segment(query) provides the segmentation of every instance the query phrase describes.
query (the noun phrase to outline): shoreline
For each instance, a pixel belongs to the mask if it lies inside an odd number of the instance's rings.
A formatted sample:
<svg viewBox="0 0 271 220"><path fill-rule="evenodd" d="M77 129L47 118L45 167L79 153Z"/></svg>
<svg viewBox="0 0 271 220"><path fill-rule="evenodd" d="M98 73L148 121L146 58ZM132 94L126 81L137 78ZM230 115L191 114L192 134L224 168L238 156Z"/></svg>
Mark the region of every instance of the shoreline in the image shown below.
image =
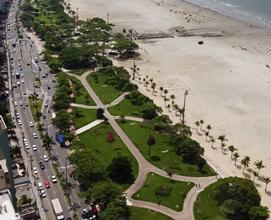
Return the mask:
<svg viewBox="0 0 271 220"><path fill-rule="evenodd" d="M268 95L271 91L269 84L271 80L271 70L265 65L270 65L271 45L269 31L226 16L208 9L203 9L188 2L176 0L164 0L165 5L156 5L157 1L144 2L144 0L137 0L133 2L101 0L90 0L86 2L82 0L71 0L71 8L84 6L78 14L85 18L96 16L105 18L106 12L110 11L110 21L120 28L132 28L141 33L168 32L170 28L183 27L188 29L203 28L216 28L233 34L229 36L206 38L201 36L181 37L174 34L174 38L143 40L137 40L140 50L141 57L137 62L142 78L147 75L155 80L158 89L161 85L176 97L175 102L181 106L183 102L183 89L189 89L186 118L189 125L193 127L196 120L202 119L206 122L204 127L209 123L213 128L210 133L215 137L225 134L228 140L227 145L233 145L238 148L241 156L238 160L238 166L243 156L248 155L252 158L251 167L253 167L253 161L262 159L267 168L263 169L261 173L266 176L271 176L271 159L268 155L269 149L269 132L271 128L271 117L267 114L271 106L271 101ZM237 168L227 152L227 156L221 152L218 141L216 141L217 149L213 150L205 140L205 136L191 136L205 148L205 157L226 176L239 176L243 177L242 170ZM136 83L139 87L139 91L153 99L156 104L163 108L165 114L169 115L174 122L179 122L179 118L165 108L163 99L158 95L153 97L142 84ZM271 197L264 192L264 183L257 181L259 191L264 205L271 207ZM115 62L129 70L133 61L129 60L124 62ZM204 40L204 45L198 46L200 40ZM178 3L178 7L174 10L173 3Z"/></svg>

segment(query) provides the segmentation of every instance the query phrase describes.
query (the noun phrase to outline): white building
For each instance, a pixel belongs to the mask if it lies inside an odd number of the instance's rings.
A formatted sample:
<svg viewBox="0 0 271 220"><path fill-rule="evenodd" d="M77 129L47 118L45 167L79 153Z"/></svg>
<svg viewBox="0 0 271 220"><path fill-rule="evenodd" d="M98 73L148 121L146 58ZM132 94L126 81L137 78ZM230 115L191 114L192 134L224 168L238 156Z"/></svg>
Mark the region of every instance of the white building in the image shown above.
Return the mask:
<svg viewBox="0 0 271 220"><path fill-rule="evenodd" d="M4 191L1 191L0 194L0 220L21 220L21 218L19 214L15 212L15 210L12 204L11 197L11 195L8 190Z"/></svg>

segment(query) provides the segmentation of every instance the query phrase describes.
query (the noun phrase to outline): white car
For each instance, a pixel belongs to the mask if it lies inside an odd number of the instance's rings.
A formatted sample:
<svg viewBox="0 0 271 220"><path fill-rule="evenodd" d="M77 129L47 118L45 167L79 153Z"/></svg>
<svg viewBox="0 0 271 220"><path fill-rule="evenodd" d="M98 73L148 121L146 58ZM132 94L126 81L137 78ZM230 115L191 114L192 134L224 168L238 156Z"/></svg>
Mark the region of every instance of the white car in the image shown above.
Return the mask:
<svg viewBox="0 0 271 220"><path fill-rule="evenodd" d="M20 127L22 127L22 123L21 120L18 120L18 123Z"/></svg>
<svg viewBox="0 0 271 220"><path fill-rule="evenodd" d="M49 159L47 155L43 155L43 158L45 162L49 161Z"/></svg>
<svg viewBox="0 0 271 220"><path fill-rule="evenodd" d="M28 106L28 102L26 102L25 104L26 108Z"/></svg>
<svg viewBox="0 0 271 220"><path fill-rule="evenodd" d="M56 176L52 176L51 178L53 183L57 183L57 179Z"/></svg>
<svg viewBox="0 0 271 220"><path fill-rule="evenodd" d="M39 190L43 190L44 189L42 183L40 182L38 182L38 188Z"/></svg>
<svg viewBox="0 0 271 220"><path fill-rule="evenodd" d="M21 80L21 83L24 83L24 80Z"/></svg>
<svg viewBox="0 0 271 220"><path fill-rule="evenodd" d="M37 139L37 135L34 131L33 136L36 140Z"/></svg>
<svg viewBox="0 0 271 220"><path fill-rule="evenodd" d="M21 101L19 103L21 107L23 104L23 102Z"/></svg>
<svg viewBox="0 0 271 220"><path fill-rule="evenodd" d="M29 124L30 127L33 127L34 125L32 121L30 121Z"/></svg>
<svg viewBox="0 0 271 220"><path fill-rule="evenodd" d="M38 174L38 171L36 167L33 167L33 172L34 174Z"/></svg>
<svg viewBox="0 0 271 220"><path fill-rule="evenodd" d="M41 191L40 189L40 194L42 198L45 198L46 196L45 190L43 188Z"/></svg>
<svg viewBox="0 0 271 220"><path fill-rule="evenodd" d="M17 100L16 102L15 100L14 105L17 106L18 104Z"/></svg>
<svg viewBox="0 0 271 220"><path fill-rule="evenodd" d="M36 145L33 145L32 147L33 151L37 151L37 149Z"/></svg>
<svg viewBox="0 0 271 220"><path fill-rule="evenodd" d="M48 107L48 103L45 103L45 107Z"/></svg>
<svg viewBox="0 0 271 220"><path fill-rule="evenodd" d="M20 86L20 82L18 80L17 85Z"/></svg>
<svg viewBox="0 0 271 220"><path fill-rule="evenodd" d="M20 119L20 116L18 112L16 114L16 119Z"/></svg>

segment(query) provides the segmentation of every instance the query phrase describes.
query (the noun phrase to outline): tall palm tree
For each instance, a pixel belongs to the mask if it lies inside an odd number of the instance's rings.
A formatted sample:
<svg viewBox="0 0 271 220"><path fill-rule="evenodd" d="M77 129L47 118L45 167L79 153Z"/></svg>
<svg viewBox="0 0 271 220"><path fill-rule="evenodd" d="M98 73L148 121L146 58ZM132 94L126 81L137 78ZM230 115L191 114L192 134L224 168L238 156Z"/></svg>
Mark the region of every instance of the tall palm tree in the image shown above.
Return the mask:
<svg viewBox="0 0 271 220"><path fill-rule="evenodd" d="M225 135L220 135L218 138L218 140L222 141L221 142L221 146L225 140L226 142L226 138Z"/></svg>
<svg viewBox="0 0 271 220"><path fill-rule="evenodd" d="M209 133L212 128L210 124L206 126L206 128L208 131Z"/></svg>
<svg viewBox="0 0 271 220"><path fill-rule="evenodd" d="M210 136L211 147L213 148L213 146L215 142L215 140L213 136Z"/></svg>
<svg viewBox="0 0 271 220"><path fill-rule="evenodd" d="M228 147L228 148L231 153L231 159L233 154L233 153L238 150L232 145L231 145L229 146Z"/></svg>
<svg viewBox="0 0 271 220"><path fill-rule="evenodd" d="M253 180L254 183L256 176L258 176L258 172L254 170L253 169L252 173L254 177Z"/></svg>
<svg viewBox="0 0 271 220"><path fill-rule="evenodd" d="M170 94L170 98L173 102L175 99L175 95L173 93L171 96Z"/></svg>
<svg viewBox="0 0 271 220"><path fill-rule="evenodd" d="M153 82L153 78L150 78L149 80L151 85Z"/></svg>
<svg viewBox="0 0 271 220"><path fill-rule="evenodd" d="M197 132L199 130L200 122L199 121L195 121L195 125L197 126Z"/></svg>
<svg viewBox="0 0 271 220"><path fill-rule="evenodd" d="M173 107L175 111L176 116L179 108L180 107L176 104L174 104Z"/></svg>
<svg viewBox="0 0 271 220"><path fill-rule="evenodd" d="M149 81L146 81L145 85L147 90L148 90Z"/></svg>
<svg viewBox="0 0 271 220"><path fill-rule="evenodd" d="M233 157L235 161L235 166L237 161L237 160L240 156L238 152L234 152Z"/></svg>
<svg viewBox="0 0 271 220"><path fill-rule="evenodd" d="M204 124L204 120L201 119L199 122L200 122L200 129L202 129L202 125Z"/></svg>
<svg viewBox="0 0 271 220"><path fill-rule="evenodd" d="M263 182L267 185L265 187L265 191L267 191L267 186L271 181L271 179L268 177L263 177Z"/></svg>
<svg viewBox="0 0 271 220"><path fill-rule="evenodd" d="M249 167L250 161L250 157L249 156L245 156L241 161L241 163L243 166L243 174L245 170L246 169Z"/></svg>
<svg viewBox="0 0 271 220"><path fill-rule="evenodd" d="M261 160L259 161L254 162L254 164L258 170L258 173L257 174L259 175L260 168L261 169L265 167L263 164L263 161Z"/></svg>
<svg viewBox="0 0 271 220"><path fill-rule="evenodd" d="M208 137L209 136L209 132L207 131L205 132L206 142Z"/></svg>
<svg viewBox="0 0 271 220"><path fill-rule="evenodd" d="M141 83L141 77L138 77L139 83Z"/></svg>
<svg viewBox="0 0 271 220"><path fill-rule="evenodd" d="M168 99L165 97L164 98L165 105L167 108L167 103Z"/></svg>
<svg viewBox="0 0 271 220"><path fill-rule="evenodd" d="M167 98L168 90L166 88L164 91L165 98Z"/></svg>
<svg viewBox="0 0 271 220"><path fill-rule="evenodd" d="M164 89L161 85L159 89L160 91L160 92L161 97Z"/></svg>
<svg viewBox="0 0 271 220"><path fill-rule="evenodd" d="M152 94L156 93L155 92L156 84L154 81L151 85L152 90Z"/></svg>
<svg viewBox="0 0 271 220"><path fill-rule="evenodd" d="M182 108L178 108L178 112L180 115L180 119L183 123L183 115L184 109Z"/></svg>

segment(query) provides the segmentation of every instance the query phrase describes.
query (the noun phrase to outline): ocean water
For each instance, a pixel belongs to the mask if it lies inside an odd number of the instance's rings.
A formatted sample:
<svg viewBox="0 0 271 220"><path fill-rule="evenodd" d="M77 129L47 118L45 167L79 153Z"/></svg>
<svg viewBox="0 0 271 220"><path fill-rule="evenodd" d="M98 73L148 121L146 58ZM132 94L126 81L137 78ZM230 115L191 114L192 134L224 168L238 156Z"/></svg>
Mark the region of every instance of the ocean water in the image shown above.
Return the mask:
<svg viewBox="0 0 271 220"><path fill-rule="evenodd" d="M218 12L247 22L253 24L263 27L270 28L271 30L271 0L185 0L187 1L195 4L205 8L211 9Z"/></svg>

